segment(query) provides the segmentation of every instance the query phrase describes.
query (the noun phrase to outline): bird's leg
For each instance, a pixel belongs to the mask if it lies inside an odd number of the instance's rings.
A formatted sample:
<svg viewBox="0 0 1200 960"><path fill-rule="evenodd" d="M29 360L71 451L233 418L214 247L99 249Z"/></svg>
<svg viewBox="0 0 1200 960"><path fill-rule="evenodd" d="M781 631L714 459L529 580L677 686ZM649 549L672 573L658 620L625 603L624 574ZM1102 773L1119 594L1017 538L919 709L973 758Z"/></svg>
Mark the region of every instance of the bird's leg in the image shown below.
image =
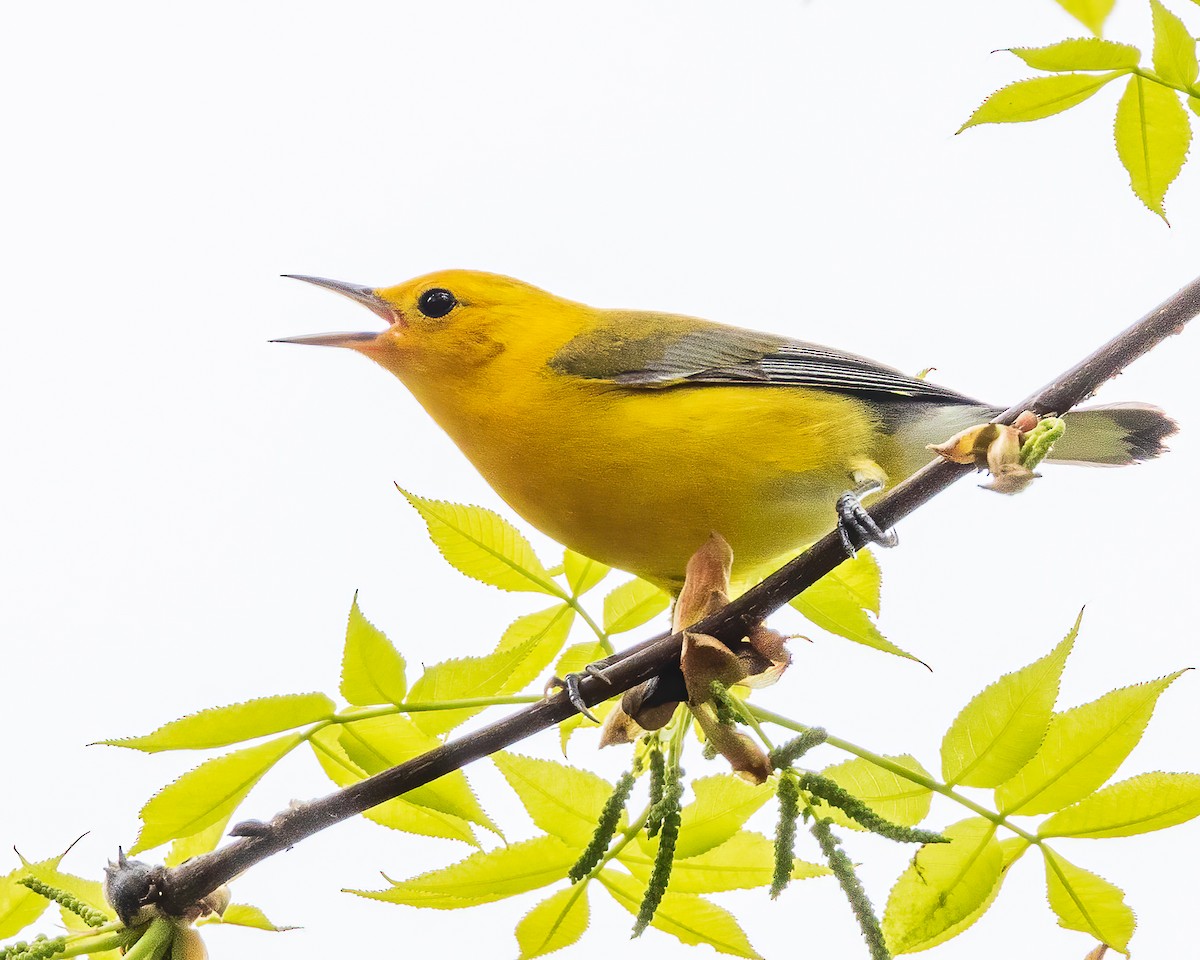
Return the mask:
<svg viewBox="0 0 1200 960"><path fill-rule="evenodd" d="M853 559L859 549L872 542L889 548L898 545L898 536L894 530L883 530L862 505L861 499L883 490L885 486L885 477L878 466L872 462L853 471L852 476L857 486L843 494L836 500L837 524L844 551L849 558Z"/></svg>

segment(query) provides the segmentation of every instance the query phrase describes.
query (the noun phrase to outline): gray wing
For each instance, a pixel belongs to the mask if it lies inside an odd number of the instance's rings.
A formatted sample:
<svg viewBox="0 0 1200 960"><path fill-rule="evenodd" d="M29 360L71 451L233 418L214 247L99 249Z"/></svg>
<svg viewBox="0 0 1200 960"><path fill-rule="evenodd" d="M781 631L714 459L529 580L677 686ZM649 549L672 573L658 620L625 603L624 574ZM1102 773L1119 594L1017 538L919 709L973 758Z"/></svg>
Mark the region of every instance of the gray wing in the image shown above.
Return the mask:
<svg viewBox="0 0 1200 960"><path fill-rule="evenodd" d="M964 395L856 355L797 340L673 316L628 314L609 325L571 340L551 361L551 367L567 373L636 388L662 388L687 385L801 386L847 393L867 399L887 400L903 397L948 404L976 403Z"/></svg>

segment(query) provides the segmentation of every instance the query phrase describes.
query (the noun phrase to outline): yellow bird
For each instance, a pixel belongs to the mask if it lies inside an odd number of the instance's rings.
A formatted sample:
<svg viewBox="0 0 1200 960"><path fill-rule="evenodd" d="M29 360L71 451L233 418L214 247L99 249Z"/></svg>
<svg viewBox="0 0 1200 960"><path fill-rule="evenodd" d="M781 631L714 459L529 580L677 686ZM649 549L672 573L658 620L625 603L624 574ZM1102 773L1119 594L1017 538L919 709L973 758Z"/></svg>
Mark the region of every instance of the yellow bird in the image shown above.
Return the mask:
<svg viewBox="0 0 1200 960"><path fill-rule="evenodd" d="M282 341L353 348L395 374L513 510L552 538L578 552L678 592L689 558L714 530L733 546L736 580L818 539L840 522L856 527L855 540L879 536L847 491L865 497L906 478L931 458L926 446L993 417L1000 409L855 355L805 342L672 314L595 308L563 299L513 278L453 269L379 289L312 277L295 277L338 292L366 306L389 324L382 332L317 335ZM1053 451L1054 461L1124 465L1156 456L1177 426L1156 407L1129 403L1072 412L1066 434Z"/></svg>

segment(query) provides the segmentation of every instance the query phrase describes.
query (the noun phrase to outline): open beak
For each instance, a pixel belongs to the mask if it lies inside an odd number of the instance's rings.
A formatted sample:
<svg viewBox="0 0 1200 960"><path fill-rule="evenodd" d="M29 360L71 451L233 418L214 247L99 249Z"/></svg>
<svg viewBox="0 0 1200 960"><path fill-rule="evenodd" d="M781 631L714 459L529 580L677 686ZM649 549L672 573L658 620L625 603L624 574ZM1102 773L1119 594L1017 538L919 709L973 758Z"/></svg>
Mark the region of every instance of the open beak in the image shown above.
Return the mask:
<svg viewBox="0 0 1200 960"><path fill-rule="evenodd" d="M323 278L300 275L283 275L288 278L299 280L332 290L366 307L386 321L390 325L396 323L399 318L393 307L375 293L374 288ZM353 348L365 343L373 341L380 335L376 332L355 332L321 334L277 339L270 342L343 347Z"/></svg>

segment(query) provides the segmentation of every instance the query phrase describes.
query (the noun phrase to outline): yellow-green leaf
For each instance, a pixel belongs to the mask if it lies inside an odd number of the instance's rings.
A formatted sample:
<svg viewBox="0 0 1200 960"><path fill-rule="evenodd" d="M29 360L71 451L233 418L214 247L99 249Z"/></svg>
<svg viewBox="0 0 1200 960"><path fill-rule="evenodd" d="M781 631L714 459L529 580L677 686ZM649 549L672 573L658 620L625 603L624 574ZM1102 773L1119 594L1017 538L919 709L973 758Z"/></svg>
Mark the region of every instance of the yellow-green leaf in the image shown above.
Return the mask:
<svg viewBox="0 0 1200 960"><path fill-rule="evenodd" d="M516 646L497 650L484 656L453 659L430 665L411 687L407 702L410 707L468 699L485 698L515 692L510 688L515 679L523 679L522 664L541 644L542 638L535 636ZM425 732L436 735L444 734L481 711L483 707L413 711L413 721Z"/></svg>
<svg viewBox="0 0 1200 960"><path fill-rule="evenodd" d="M575 611L566 604L557 604L549 608L519 617L505 631L496 648L496 652L501 652L525 645L531 640L538 641L526 647L527 653L502 686L502 692L518 692L542 674L562 648L574 622Z"/></svg>
<svg viewBox="0 0 1200 960"><path fill-rule="evenodd" d="M1045 71L1104 71L1135 68L1139 65L1141 53L1138 48L1128 44L1114 42L1093 37L1069 39L1048 46L1035 48L1012 48L1008 50L1032 68Z"/></svg>
<svg viewBox="0 0 1200 960"><path fill-rule="evenodd" d="M559 891L535 906L518 923L515 932L520 949L520 960L530 960L553 952L576 943L585 931L589 922L589 911L586 892L588 884L579 884Z"/></svg>
<svg viewBox="0 0 1200 960"><path fill-rule="evenodd" d="M102 744L136 749L150 753L170 750L214 748L261 737L325 719L335 711L335 704L324 693L271 696L225 706L206 709L166 724L145 736L98 741Z"/></svg>
<svg viewBox="0 0 1200 960"><path fill-rule="evenodd" d="M675 860L670 879L670 890L677 893L708 894L738 889L750 889L771 884L774 870L774 843L762 834L743 830L736 833L720 845L690 858ZM619 855L620 862L644 885L648 882L654 863L654 854L632 844L626 846ZM793 879L805 879L831 874L830 868L796 859L792 874Z"/></svg>
<svg viewBox="0 0 1200 960"><path fill-rule="evenodd" d="M142 828L132 852L150 849L177 837L188 837L229 816L266 772L288 753L306 739L303 734L293 734L213 758L188 772L155 794L141 809Z"/></svg>
<svg viewBox="0 0 1200 960"><path fill-rule="evenodd" d="M501 752L492 755L492 760L515 792L535 825L569 845L584 847L590 841L603 807L613 791L613 785L591 772L553 762L510 753Z"/></svg>
<svg viewBox="0 0 1200 960"><path fill-rule="evenodd" d="M995 787L1016 774L1038 750L1046 733L1057 697L1062 673L1079 629L1082 611L1071 630L1052 652L1020 670L1003 676L973 698L954 720L943 739L941 750L943 777L947 783L978 787Z"/></svg>
<svg viewBox="0 0 1200 960"><path fill-rule="evenodd" d="M1125 953L1135 928L1134 912L1124 903L1122 890L1100 877L1075 866L1044 845L1042 849L1045 861L1048 898L1061 926L1089 934L1116 951Z"/></svg>
<svg viewBox="0 0 1200 960"><path fill-rule="evenodd" d="M724 843L741 829L746 820L775 794L771 783L751 784L733 774L723 774L694 780L691 785L695 798L682 809L680 832L675 851L676 860L697 856ZM647 843L646 848L653 849L653 844Z"/></svg>
<svg viewBox="0 0 1200 960"><path fill-rule="evenodd" d="M947 844L929 844L922 846L890 892L882 923L886 942L894 954L915 952L942 939L945 933L971 916L988 898L1000 880L1004 863L1004 854L995 836L996 826L984 818L970 818L953 824L940 832L952 841Z"/></svg>
<svg viewBox="0 0 1200 960"><path fill-rule="evenodd" d="M988 97L957 132L973 126L988 123L1023 122L1037 120L1057 114L1083 102L1092 96L1111 80L1121 75L1126 71L1114 71L1100 75L1067 73L1018 81L998 90Z"/></svg>
<svg viewBox="0 0 1200 960"><path fill-rule="evenodd" d="M192 858L212 851L217 846L224 834L230 816L226 816L198 832L189 836L177 838L173 841L164 860L164 865L169 867L176 866Z"/></svg>
<svg viewBox="0 0 1200 960"><path fill-rule="evenodd" d="M1004 880L1010 868L1029 847L1029 843L1021 837L1011 837L999 842L1003 858L1001 871L989 893L979 905L956 923L948 927L941 933L923 942L917 950L926 950L952 939L966 930L987 912L999 894Z"/></svg>
<svg viewBox="0 0 1200 960"><path fill-rule="evenodd" d="M668 890L663 897L650 925L675 937L687 945L708 944L721 953L758 960L759 956L731 913L698 896ZM643 893L642 884L632 876L605 868L599 875L600 881L618 903L636 917L639 911Z"/></svg>
<svg viewBox="0 0 1200 960"><path fill-rule="evenodd" d="M389 715L344 724L339 742L348 757L367 774L374 775L427 752L440 745L438 740L420 730L407 716ZM501 831L486 814L471 788L462 770L455 770L431 782L408 791L403 796L407 802L476 823L499 835Z"/></svg>
<svg viewBox="0 0 1200 960"><path fill-rule="evenodd" d="M480 507L424 499L397 487L426 523L430 537L448 562L465 575L504 590L547 593L558 596L561 592L527 540L510 524L494 512Z"/></svg>
<svg viewBox="0 0 1200 960"><path fill-rule="evenodd" d="M1155 71L1163 80L1186 88L1195 82L1199 73L1196 49L1196 42L1180 18L1170 11L1158 0L1150 0L1154 30L1153 63Z"/></svg>
<svg viewBox="0 0 1200 960"><path fill-rule="evenodd" d="M221 915L213 915L200 921L201 924L212 923L239 926L271 932L282 932L298 929L294 926L279 926L271 922L260 908L246 904L231 903Z"/></svg>
<svg viewBox="0 0 1200 960"><path fill-rule="evenodd" d="M577 713L559 723L559 732L560 746L563 756L567 757L567 747L572 736L581 728L597 729L597 724ZM602 723L617 704L618 700L610 700L594 705L591 709L596 718Z"/></svg>
<svg viewBox="0 0 1200 960"><path fill-rule="evenodd" d="M566 648L555 667L556 673L560 678L572 673L581 673L587 665L595 662L607 656L606 648L598 641L585 641Z"/></svg>
<svg viewBox="0 0 1200 960"><path fill-rule="evenodd" d="M1189 108L1198 116L1200 116L1200 97L1192 96L1188 96L1188 102Z"/></svg>
<svg viewBox="0 0 1200 960"><path fill-rule="evenodd" d="M340 692L347 702L356 705L400 704L403 700L407 689L404 659L387 637L364 617L355 596L349 616L344 646Z"/></svg>
<svg viewBox="0 0 1200 960"><path fill-rule="evenodd" d="M563 568L569 585L573 594L577 597L581 596L598 584L610 572L611 568L599 562L568 549L564 553Z"/></svg>
<svg viewBox="0 0 1200 960"><path fill-rule="evenodd" d="M610 635L628 631L644 624L666 609L670 603L670 596L664 591L642 579L635 579L616 588L605 597L603 607L603 630Z"/></svg>
<svg viewBox="0 0 1200 960"><path fill-rule="evenodd" d="M377 805L366 812L364 817L384 827L418 835L457 840L479 847L479 843L470 824L462 818L415 805L401 797ZM309 739L313 752L326 775L339 787L345 787L365 779L367 773L351 761L339 741L341 731L333 726L319 731Z"/></svg>
<svg viewBox="0 0 1200 960"><path fill-rule="evenodd" d="M408 880L397 882L389 889L378 891L350 891L367 898L399 904L440 909L452 909L492 902L540 888L563 878L579 853L551 836L542 836L489 851L480 851L453 865L421 874Z"/></svg>
<svg viewBox="0 0 1200 960"><path fill-rule="evenodd" d="M881 578L877 563L869 551L860 551L856 558L846 561L789 602L802 615L819 627L839 636L873 648L912 660L918 659L885 638L875 624L873 615L877 615L880 607Z"/></svg>
<svg viewBox="0 0 1200 960"><path fill-rule="evenodd" d="M1116 0L1056 0L1061 7L1091 30L1097 37L1102 31L1104 22L1113 8Z"/></svg>
<svg viewBox="0 0 1200 960"><path fill-rule="evenodd" d="M1042 837L1073 837L1094 838L1127 836L1154 831L1185 822L1200 814L1200 775L1189 773L1172 773L1154 772L1142 774L1104 788L1050 817L1039 826L1038 834Z"/></svg>
<svg viewBox="0 0 1200 960"><path fill-rule="evenodd" d="M1167 190L1179 173L1186 158L1191 138L1190 123L1175 91L1137 76L1132 76L1119 102L1114 127L1114 134L1118 155L1130 176L1130 185L1136 195L1151 211L1166 219L1163 201Z"/></svg>
<svg viewBox="0 0 1200 960"><path fill-rule="evenodd" d="M902 826L916 826L929 814L932 796L930 789L860 757L826 768L821 773L864 802L884 819ZM818 812L821 817L827 817L844 826L860 830L865 829L835 806L821 806ZM911 755L884 757L906 769L932 779L919 762Z"/></svg>
<svg viewBox="0 0 1200 960"><path fill-rule="evenodd" d="M5 939L12 937L37 920L49 905L49 901L18 882L23 878L33 873L39 868L56 869L61 856L31 864L23 860L20 866L0 879L0 938Z"/></svg>
<svg viewBox="0 0 1200 960"><path fill-rule="evenodd" d="M1115 690L1090 703L1053 715L1042 747L1017 775L999 786L994 793L998 809L1005 814L1037 814L1054 812L1090 794L1108 780L1139 741L1161 693L1179 676L1178 672L1161 679Z"/></svg>

